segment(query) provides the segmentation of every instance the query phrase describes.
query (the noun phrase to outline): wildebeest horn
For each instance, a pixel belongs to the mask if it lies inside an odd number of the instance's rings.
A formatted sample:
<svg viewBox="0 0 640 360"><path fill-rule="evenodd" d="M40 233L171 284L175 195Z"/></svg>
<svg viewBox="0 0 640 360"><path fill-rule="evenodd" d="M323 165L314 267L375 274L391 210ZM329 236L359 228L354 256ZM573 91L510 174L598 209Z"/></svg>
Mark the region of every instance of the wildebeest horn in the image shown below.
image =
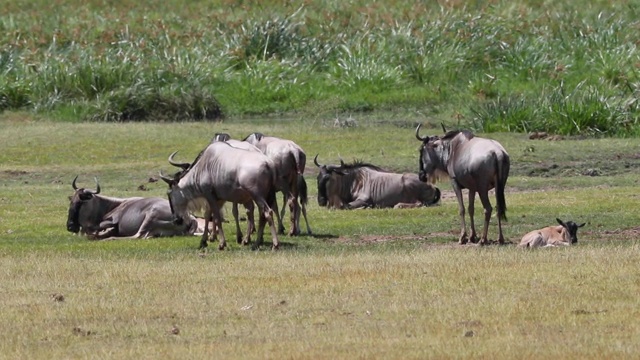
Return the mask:
<svg viewBox="0 0 640 360"><path fill-rule="evenodd" d="M446 135L447 131L445 127L444 123L441 122L441 126L444 134L445 133Z"/></svg>
<svg viewBox="0 0 640 360"><path fill-rule="evenodd" d="M175 179L169 177L164 175L161 170L159 173L160 178L168 184L171 185L175 182Z"/></svg>
<svg viewBox="0 0 640 360"><path fill-rule="evenodd" d="M86 189L83 191L94 194L99 194L101 190L100 187L97 177L94 177L94 179L96 183L96 189L95 191L87 190ZM76 183L77 179L79 175L76 175L76 176L72 182L72 186L74 190L78 190Z"/></svg>
<svg viewBox="0 0 640 360"><path fill-rule="evenodd" d="M322 167L322 165L321 165L317 162L317 158L319 155L318 153L314 158L314 164L318 167Z"/></svg>
<svg viewBox="0 0 640 360"><path fill-rule="evenodd" d="M340 166L343 167L345 166L345 164L343 160L343 159L340 158Z"/></svg>
<svg viewBox="0 0 640 360"><path fill-rule="evenodd" d="M173 158L178 151L175 151L169 156L168 161L171 165L182 168L182 169L186 170L192 165L189 163L180 163L173 160Z"/></svg>
<svg viewBox="0 0 640 360"><path fill-rule="evenodd" d="M429 138L427 137L425 137L423 138L419 136L419 131L421 127L421 124L419 124L416 129L415 135L418 140L423 142Z"/></svg>
<svg viewBox="0 0 640 360"><path fill-rule="evenodd" d="M101 190L97 177L94 177L94 179L96 183L96 191L91 193L95 194L99 194Z"/></svg>

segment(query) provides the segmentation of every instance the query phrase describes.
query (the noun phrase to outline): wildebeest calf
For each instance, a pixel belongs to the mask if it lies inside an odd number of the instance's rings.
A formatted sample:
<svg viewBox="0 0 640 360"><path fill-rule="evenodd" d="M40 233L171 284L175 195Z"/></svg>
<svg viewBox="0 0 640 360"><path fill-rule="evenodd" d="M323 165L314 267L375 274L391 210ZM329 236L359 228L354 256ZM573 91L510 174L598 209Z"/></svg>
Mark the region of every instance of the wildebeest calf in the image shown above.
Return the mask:
<svg viewBox="0 0 640 360"><path fill-rule="evenodd" d="M527 248L539 247L569 246L578 242L577 235L578 228L583 227L585 223L578 225L572 221L564 222L556 217L557 222L561 225L555 226L551 226L529 232L523 238L518 246Z"/></svg>

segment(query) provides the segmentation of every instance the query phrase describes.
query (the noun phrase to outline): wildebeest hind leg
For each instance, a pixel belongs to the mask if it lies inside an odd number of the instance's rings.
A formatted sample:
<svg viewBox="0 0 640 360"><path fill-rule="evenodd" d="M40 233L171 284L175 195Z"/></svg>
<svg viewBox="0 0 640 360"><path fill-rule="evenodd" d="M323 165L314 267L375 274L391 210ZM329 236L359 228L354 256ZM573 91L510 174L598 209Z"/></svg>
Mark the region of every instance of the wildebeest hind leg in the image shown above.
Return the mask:
<svg viewBox="0 0 640 360"><path fill-rule="evenodd" d="M488 241L488 230L491 216L492 212L492 208L491 204L489 200L488 193L487 191L480 191L479 196L483 206L484 210L484 224L482 236L481 240L481 244L486 244Z"/></svg>
<svg viewBox="0 0 640 360"><path fill-rule="evenodd" d="M469 190L468 197L468 210L470 221L470 240L473 244L478 242L477 232L476 231L474 218L475 208L475 200L476 192L474 191Z"/></svg>
<svg viewBox="0 0 640 360"><path fill-rule="evenodd" d="M232 213L235 221L236 229L236 240L238 244L242 244L243 238L242 240L243 235L241 229L240 230L239 220L238 203L234 202L232 206Z"/></svg>

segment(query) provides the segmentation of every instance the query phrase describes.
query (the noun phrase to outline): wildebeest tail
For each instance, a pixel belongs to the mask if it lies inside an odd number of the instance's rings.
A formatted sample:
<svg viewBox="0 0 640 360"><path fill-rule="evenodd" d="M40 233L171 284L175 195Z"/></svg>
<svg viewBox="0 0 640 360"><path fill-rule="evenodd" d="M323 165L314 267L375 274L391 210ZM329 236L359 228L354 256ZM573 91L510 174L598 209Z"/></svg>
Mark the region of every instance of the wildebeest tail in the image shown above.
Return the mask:
<svg viewBox="0 0 640 360"><path fill-rule="evenodd" d="M308 204L308 197L307 184L303 176L299 174L297 182L299 198L300 203L305 205Z"/></svg>
<svg viewBox="0 0 640 360"><path fill-rule="evenodd" d="M510 167L510 163L509 158L507 154L503 154L503 158L495 157L497 171L496 180L496 190L497 212L497 216L501 219L507 221L506 212L505 187L509 173Z"/></svg>
<svg viewBox="0 0 640 360"><path fill-rule="evenodd" d="M306 164L306 154L303 152L293 151L292 154L296 167L296 172L301 176L304 172Z"/></svg>

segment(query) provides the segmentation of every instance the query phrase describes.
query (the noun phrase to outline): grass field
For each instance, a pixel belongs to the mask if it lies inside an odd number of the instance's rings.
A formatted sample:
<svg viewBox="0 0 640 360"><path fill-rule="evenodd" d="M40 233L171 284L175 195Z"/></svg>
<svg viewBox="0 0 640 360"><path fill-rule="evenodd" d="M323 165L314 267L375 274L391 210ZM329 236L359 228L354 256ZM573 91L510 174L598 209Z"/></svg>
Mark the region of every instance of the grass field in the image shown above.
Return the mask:
<svg viewBox="0 0 640 360"><path fill-rule="evenodd" d="M513 245L480 247L455 245L459 226L455 200L447 183L438 184L445 194L440 206L418 209L339 211L317 207L314 166L310 160L305 175L310 188L309 215L313 236L284 237L281 251L253 251L230 242L228 250L199 256L197 237L94 242L69 233L65 229L71 179L79 174L79 186L94 187L93 176L98 177L104 193L117 196L165 196L166 184L148 181L162 169L168 172L167 156L178 149L178 158L190 161L217 131L228 132L237 139L255 131L292 139L325 164L360 159L397 171L417 171L418 150L413 121L354 118L356 126L336 126L335 118L313 121L263 119L217 123L63 123L24 120L24 116L5 114L0 120L0 283L0 353L2 358L454 358L632 358L638 356L640 273L638 269L640 139L569 138L557 141L529 140L525 134L499 133L488 135L500 141L511 155L512 169L507 189L506 237L515 244L525 232L555 223L555 217L587 223L578 233L578 246L524 252ZM436 121L426 123L422 134L440 132ZM492 224L488 235L495 240L497 227ZM225 231L232 239L234 228L225 223Z"/></svg>
<svg viewBox="0 0 640 360"><path fill-rule="evenodd" d="M640 12L638 1L557 1L531 0L509 1L386 1L384 7L380 2L362 1L311 0L300 3L276 0L258 1L217 0L213 1L144 0L108 2L101 0L17 0L0 3L0 110L29 111L44 118L68 121L145 121L230 119L283 114L303 114L308 118L359 115L382 111L407 113L420 117L436 115L450 122L484 132L513 132L546 131L558 134L627 137L640 135L637 19Z"/></svg>

